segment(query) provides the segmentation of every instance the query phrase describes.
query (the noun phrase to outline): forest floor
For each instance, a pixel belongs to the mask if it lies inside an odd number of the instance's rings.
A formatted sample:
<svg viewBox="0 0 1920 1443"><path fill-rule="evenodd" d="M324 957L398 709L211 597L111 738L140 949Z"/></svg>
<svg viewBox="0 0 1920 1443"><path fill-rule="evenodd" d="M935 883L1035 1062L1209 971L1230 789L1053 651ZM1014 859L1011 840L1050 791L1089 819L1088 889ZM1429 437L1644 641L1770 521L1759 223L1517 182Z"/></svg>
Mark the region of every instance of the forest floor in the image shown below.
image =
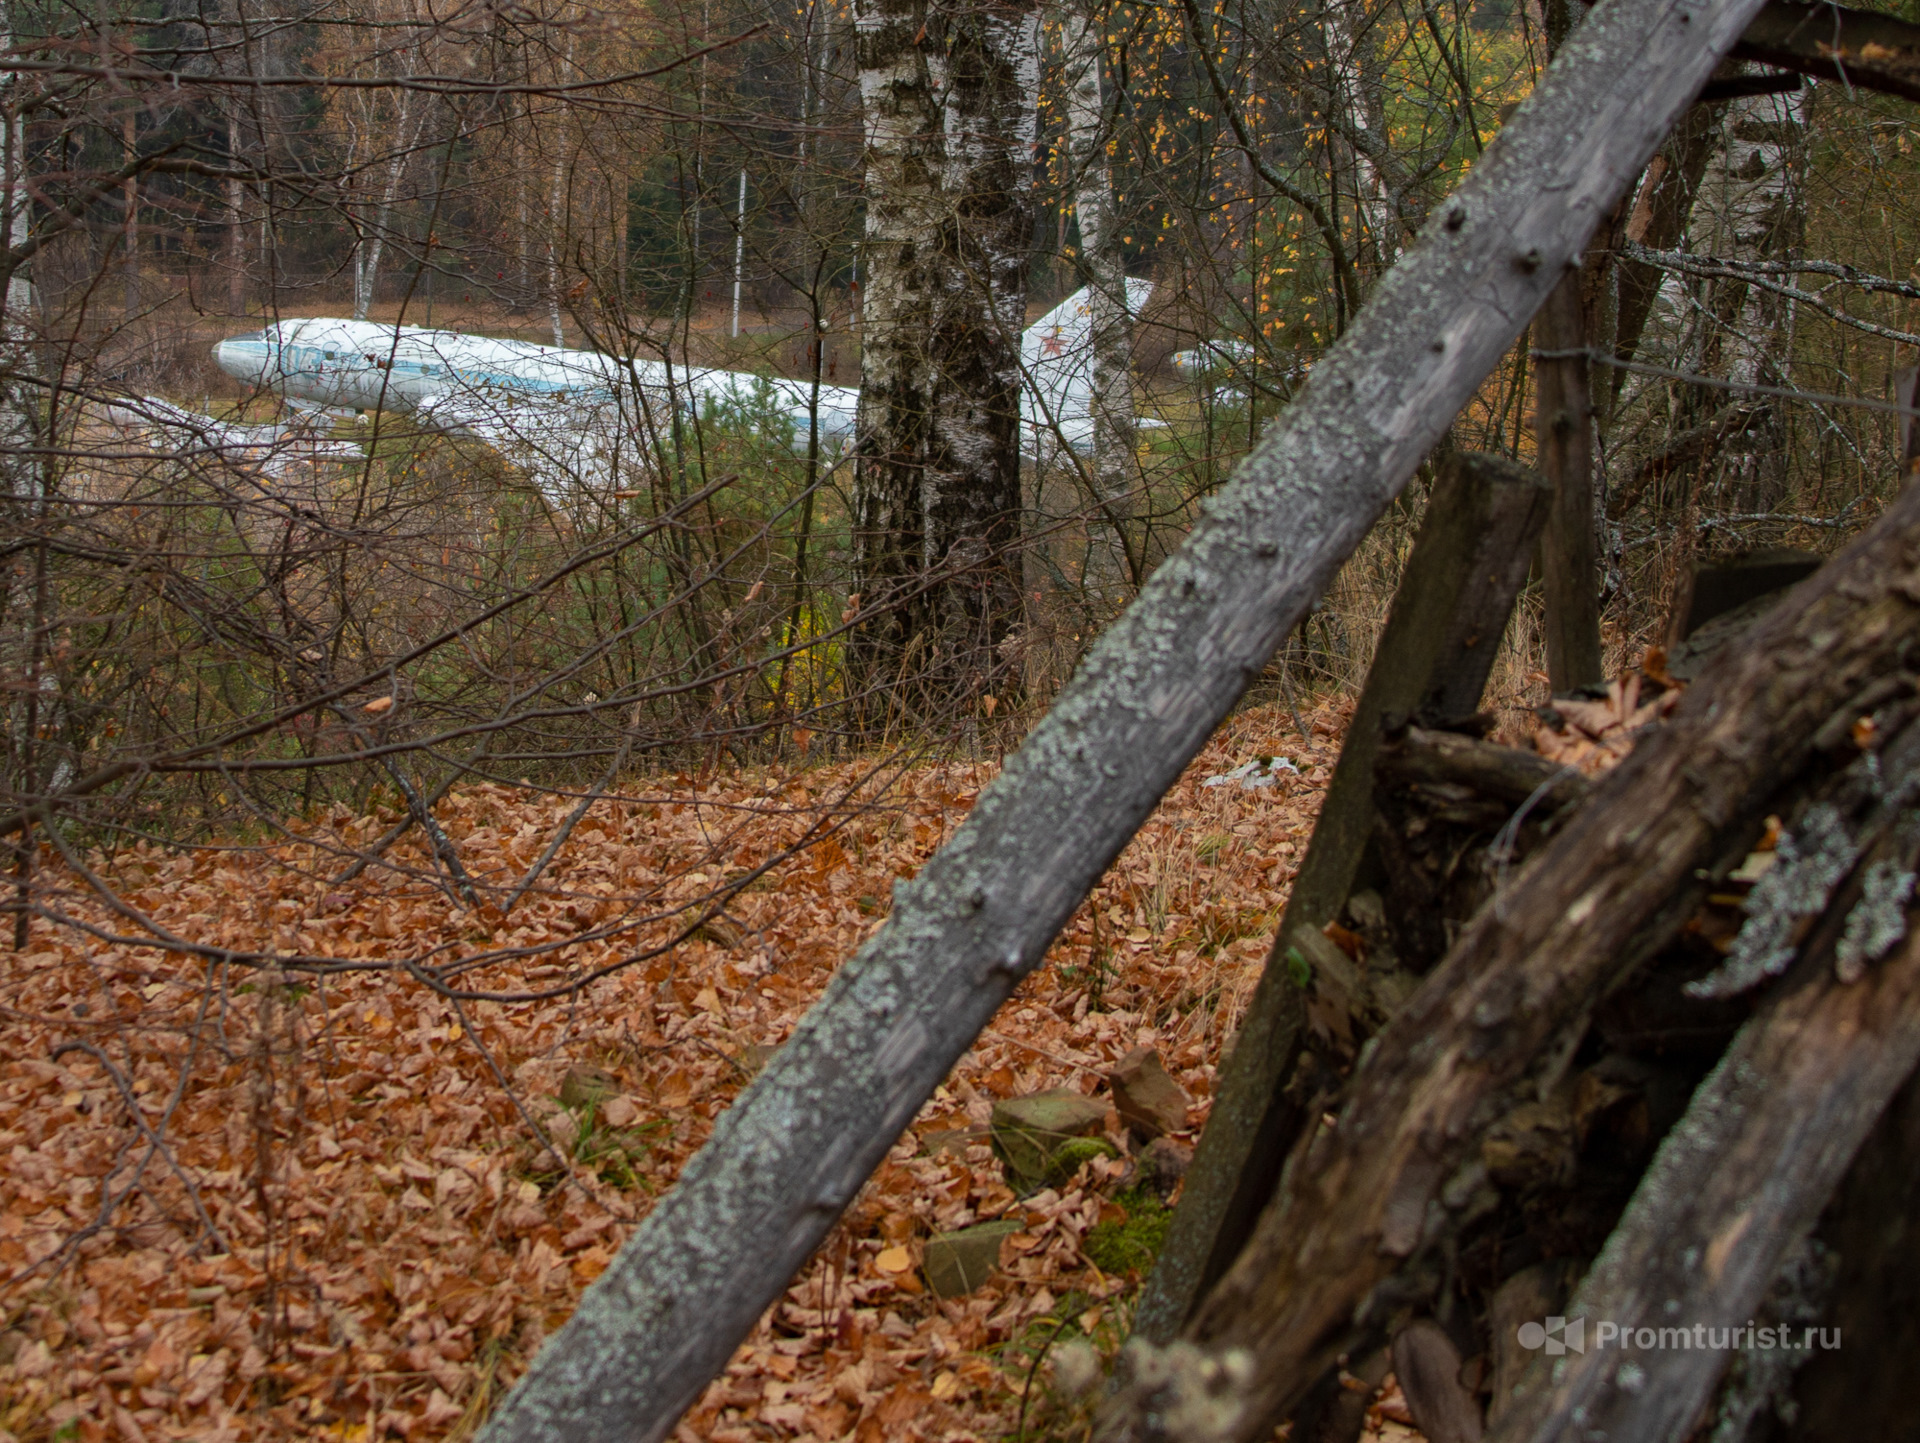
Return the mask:
<svg viewBox="0 0 1920 1443"><path fill-rule="evenodd" d="M431 884L424 855L405 842L388 856L415 875L371 869L346 884L327 876L386 820L329 813L293 843L120 856L111 874L126 902L181 939L240 949L291 948L367 965L315 981L111 941L129 927L71 878L65 926L36 920L28 948L0 972L0 1275L0 1439L465 1439L711 1130L712 1122L879 920L893 879L911 875L964 817L995 765L933 760L901 767L881 790L867 762L662 780L596 806L511 918L464 909ZM1125 1130L1108 1114L1116 1158L1092 1160L1065 1186L1017 1199L984 1137L993 1100L1061 1086L1104 1095L1104 1071L1133 1048L1154 1047L1193 1100L1186 1140L1204 1123L1215 1067L1256 979L1337 752L1343 710L1330 703L1308 715L1309 745L1285 708L1246 709L1222 727L1052 949L908 1130L829 1239L679 1427L680 1439L993 1440L1032 1435L1049 1411L1044 1345L1079 1335L1117 1347L1165 1212L1137 1179ZM447 1003L397 963L491 949L486 988L534 992L633 954L633 935L552 946L598 920L594 901L652 886L683 900L786 850L816 825L826 801L844 825L739 892L695 941L540 1001ZM450 796L439 811L476 878L517 876L540 852L570 803L485 787ZM1001 1271L973 1294L943 1301L929 1293L919 1267L930 1234L1005 1217L1020 1222ZM1206 783L1250 759L1277 754L1299 767L1272 786ZM1410 1437L1387 1396L1369 1436Z"/></svg>

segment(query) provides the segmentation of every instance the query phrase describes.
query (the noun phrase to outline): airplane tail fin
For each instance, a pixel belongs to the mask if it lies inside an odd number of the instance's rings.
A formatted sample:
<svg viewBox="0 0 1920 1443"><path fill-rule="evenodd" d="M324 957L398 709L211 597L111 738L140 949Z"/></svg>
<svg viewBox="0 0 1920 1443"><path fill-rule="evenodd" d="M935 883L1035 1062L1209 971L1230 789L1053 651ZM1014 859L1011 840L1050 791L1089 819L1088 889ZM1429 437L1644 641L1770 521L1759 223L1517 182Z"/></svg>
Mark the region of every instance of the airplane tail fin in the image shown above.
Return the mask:
<svg viewBox="0 0 1920 1443"><path fill-rule="evenodd" d="M1090 430L1092 406L1093 324L1090 288L1083 288L1045 314L1022 334L1022 363L1027 393L1025 411L1029 424L1043 430L1056 430L1070 439ZM1127 306L1129 314L1137 318L1154 291L1154 281L1143 278L1127 279Z"/></svg>

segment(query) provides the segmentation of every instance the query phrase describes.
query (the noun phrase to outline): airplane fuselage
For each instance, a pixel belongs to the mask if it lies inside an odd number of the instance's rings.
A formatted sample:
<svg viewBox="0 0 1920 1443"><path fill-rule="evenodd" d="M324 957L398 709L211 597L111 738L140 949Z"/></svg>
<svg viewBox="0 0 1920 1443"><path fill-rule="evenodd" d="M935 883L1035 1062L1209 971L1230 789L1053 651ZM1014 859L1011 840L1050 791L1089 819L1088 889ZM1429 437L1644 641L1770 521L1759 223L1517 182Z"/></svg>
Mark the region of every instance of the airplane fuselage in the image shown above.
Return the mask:
<svg viewBox="0 0 1920 1443"><path fill-rule="evenodd" d="M664 421L673 411L704 415L716 403L766 423L782 417L797 438L813 432L834 445L853 436L860 393L855 389L714 368L703 368L442 331L327 318L290 319L217 344L214 355L224 371L247 385L270 389L294 400L326 407L417 409L430 423L510 442L568 430L605 440L631 428L640 414ZM1065 299L1021 334L1023 448L1043 456L1061 445L1085 451L1092 443L1091 306L1085 290ZM1137 313L1153 290L1150 280L1128 280L1129 308Z"/></svg>
<svg viewBox="0 0 1920 1443"><path fill-rule="evenodd" d="M585 403L636 388L654 398L676 398L684 408L698 409L713 401L750 403L758 386L771 387L773 405L803 431L809 415L817 415L821 435L836 440L852 432L859 393L847 388L805 382L716 369L701 369L444 331L325 318L287 319L260 331L222 341L214 348L218 365L237 380L316 405L362 409L431 407L444 399L490 400L505 405Z"/></svg>

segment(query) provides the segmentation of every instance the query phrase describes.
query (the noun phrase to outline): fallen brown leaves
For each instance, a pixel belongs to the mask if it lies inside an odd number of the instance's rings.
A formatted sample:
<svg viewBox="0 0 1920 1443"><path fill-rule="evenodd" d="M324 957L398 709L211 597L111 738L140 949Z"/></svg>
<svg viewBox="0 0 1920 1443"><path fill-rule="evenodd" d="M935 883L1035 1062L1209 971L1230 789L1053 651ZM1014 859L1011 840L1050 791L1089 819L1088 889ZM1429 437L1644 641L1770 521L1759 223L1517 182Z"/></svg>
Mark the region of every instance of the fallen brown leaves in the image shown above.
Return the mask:
<svg viewBox="0 0 1920 1443"><path fill-rule="evenodd" d="M326 816L273 847L121 855L112 876L126 902L182 943L335 959L347 971L278 971L117 941L135 926L70 877L63 926L36 920L29 947L5 966L0 1086L1 1437L94 1439L465 1438L707 1135L712 1122L881 917L894 878L911 875L965 815L993 766L944 762L905 769L884 790L856 765L690 779L592 807L513 911L464 906L435 884L431 855L410 837L352 881L337 880L346 859L390 828L396 815ZM1154 1046L1204 1114L1216 1062L1257 974L1337 749L1338 713L1316 713L1313 746L1303 746L1284 711L1249 710L1225 726L883 1165L829 1241L681 1426L681 1438L956 1439L1007 1434L1029 1381L1028 1331L1069 1305L1086 1331L1121 1329L1137 1278L1104 1276L1081 1250L1132 1162L1095 1160L1065 1187L1016 1200L983 1136L994 1099L1063 1085L1089 1092L1131 1048ZM476 882L509 891L553 842L573 803L485 786L450 796L437 813ZM917 1271L929 1234L998 1217L1019 1220L1003 1272L972 1296L940 1302ZM659 956L571 985L685 930L676 906L716 895L725 909ZM448 1002L408 972L427 965L475 991L552 993L536 1000ZM1200 782L1276 752L1300 767L1256 787ZM724 889L823 828L839 828L728 897Z"/></svg>
<svg viewBox="0 0 1920 1443"><path fill-rule="evenodd" d="M1641 731L1669 715L1682 696L1683 686L1664 674L1664 652L1650 652L1644 670L1626 673L1608 685L1605 696L1596 699L1556 698L1541 711L1541 723L1532 731L1532 744L1542 756L1592 776L1613 768L1630 753Z"/></svg>

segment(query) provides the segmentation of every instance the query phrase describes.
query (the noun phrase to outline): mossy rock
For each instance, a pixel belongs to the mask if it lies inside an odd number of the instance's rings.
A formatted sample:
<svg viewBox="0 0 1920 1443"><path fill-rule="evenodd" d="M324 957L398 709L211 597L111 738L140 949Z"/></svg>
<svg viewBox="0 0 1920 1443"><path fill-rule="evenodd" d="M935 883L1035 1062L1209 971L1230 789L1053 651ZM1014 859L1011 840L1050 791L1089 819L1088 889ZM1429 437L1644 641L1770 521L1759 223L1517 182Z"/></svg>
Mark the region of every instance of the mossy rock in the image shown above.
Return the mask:
<svg viewBox="0 0 1920 1443"><path fill-rule="evenodd" d="M1085 1163L1095 1158L1111 1158L1119 1156L1118 1150L1104 1138L1074 1138L1065 1143L1055 1155L1053 1169L1045 1181L1051 1186L1069 1181Z"/></svg>
<svg viewBox="0 0 1920 1443"><path fill-rule="evenodd" d="M930 1238L925 1252L924 1271L929 1288L940 1298L958 1297L976 1290L997 1270L1002 1246L1007 1238L1020 1230L1020 1222L1002 1219Z"/></svg>
<svg viewBox="0 0 1920 1443"><path fill-rule="evenodd" d="M1171 1226L1172 1213L1152 1191L1142 1187L1122 1194L1114 1199L1122 1211L1121 1217L1099 1223L1089 1232L1083 1245L1084 1256L1104 1273L1115 1276L1134 1274L1143 1276L1151 1270Z"/></svg>
<svg viewBox="0 0 1920 1443"><path fill-rule="evenodd" d="M1114 1150L1099 1135L1104 1129L1108 1106L1102 1101L1068 1089L1055 1090L1002 1101L994 1105L991 1123L992 1147L1002 1161L1010 1184L1018 1191L1029 1192L1064 1181L1092 1156L1114 1156Z"/></svg>

